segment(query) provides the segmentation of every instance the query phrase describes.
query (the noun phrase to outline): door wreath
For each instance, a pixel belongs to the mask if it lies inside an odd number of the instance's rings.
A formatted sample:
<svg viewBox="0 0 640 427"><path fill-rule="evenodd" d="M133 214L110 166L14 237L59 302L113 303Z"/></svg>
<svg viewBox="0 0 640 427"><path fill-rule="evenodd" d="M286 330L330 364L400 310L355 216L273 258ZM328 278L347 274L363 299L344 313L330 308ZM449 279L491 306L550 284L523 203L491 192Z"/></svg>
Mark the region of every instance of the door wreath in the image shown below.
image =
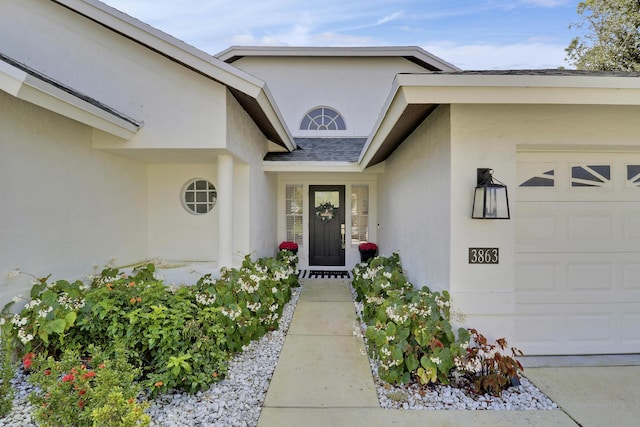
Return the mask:
<svg viewBox="0 0 640 427"><path fill-rule="evenodd" d="M327 202L315 207L315 213L316 217L325 222L331 221L335 216L337 212L338 208L329 202Z"/></svg>

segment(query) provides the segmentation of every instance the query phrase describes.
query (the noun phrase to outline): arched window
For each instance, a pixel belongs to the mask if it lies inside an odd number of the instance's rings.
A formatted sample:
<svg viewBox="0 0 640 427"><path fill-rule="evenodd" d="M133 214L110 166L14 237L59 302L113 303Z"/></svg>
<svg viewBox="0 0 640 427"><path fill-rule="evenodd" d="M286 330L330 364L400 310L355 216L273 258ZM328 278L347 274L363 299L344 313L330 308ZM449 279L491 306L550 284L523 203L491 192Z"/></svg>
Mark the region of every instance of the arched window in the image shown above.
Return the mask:
<svg viewBox="0 0 640 427"><path fill-rule="evenodd" d="M316 107L307 113L303 119L300 126L300 130L345 130L346 126L343 118L338 112L331 108L327 107Z"/></svg>

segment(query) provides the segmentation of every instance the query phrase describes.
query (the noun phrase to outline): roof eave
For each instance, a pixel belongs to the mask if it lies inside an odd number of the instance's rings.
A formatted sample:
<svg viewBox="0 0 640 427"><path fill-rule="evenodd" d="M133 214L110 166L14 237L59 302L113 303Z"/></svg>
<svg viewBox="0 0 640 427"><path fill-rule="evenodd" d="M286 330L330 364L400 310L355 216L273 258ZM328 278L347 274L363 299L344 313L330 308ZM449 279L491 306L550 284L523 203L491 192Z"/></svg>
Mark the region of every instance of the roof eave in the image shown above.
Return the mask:
<svg viewBox="0 0 640 427"><path fill-rule="evenodd" d="M395 57L403 58L431 71L461 71L454 65L449 63L417 46L407 46L335 47L307 46L232 46L217 54L217 58L228 63L232 63L246 56L259 57L267 57L271 56L280 57Z"/></svg>
<svg viewBox="0 0 640 427"><path fill-rule="evenodd" d="M524 104L541 105L545 104L566 105L640 105L640 79L632 77L554 76L525 76L442 74L400 74L394 81L391 92L374 127L374 130L366 142L359 159L359 164L363 169L384 161L424 120L438 106L444 104Z"/></svg>
<svg viewBox="0 0 640 427"><path fill-rule="evenodd" d="M71 91L66 91L52 84L26 72L4 61L0 61L0 89L15 97L105 132L126 140L131 140L141 127L142 123L126 119L121 115L110 112L74 95Z"/></svg>
<svg viewBox="0 0 640 427"><path fill-rule="evenodd" d="M258 114L259 118L252 116L266 137L274 142L291 150L295 145L266 89L266 85L263 81L149 25L96 0L50 0L107 28L189 69L230 88L238 101L250 114ZM239 92L255 100L255 106L259 107L260 112L255 108L246 108L248 103L246 98L240 99ZM265 116L280 123L266 124L263 120Z"/></svg>

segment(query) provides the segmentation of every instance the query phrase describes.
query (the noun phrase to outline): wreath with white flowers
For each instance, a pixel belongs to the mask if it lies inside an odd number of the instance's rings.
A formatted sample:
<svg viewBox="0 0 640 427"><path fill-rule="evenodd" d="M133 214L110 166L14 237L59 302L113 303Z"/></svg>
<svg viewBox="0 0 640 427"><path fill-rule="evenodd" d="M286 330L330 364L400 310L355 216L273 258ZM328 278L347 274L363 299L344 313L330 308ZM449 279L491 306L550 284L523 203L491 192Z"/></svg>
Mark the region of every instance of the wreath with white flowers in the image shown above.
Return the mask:
<svg viewBox="0 0 640 427"><path fill-rule="evenodd" d="M315 207L315 213L316 217L325 222L331 221L335 216L338 210L338 208L329 202L327 202Z"/></svg>

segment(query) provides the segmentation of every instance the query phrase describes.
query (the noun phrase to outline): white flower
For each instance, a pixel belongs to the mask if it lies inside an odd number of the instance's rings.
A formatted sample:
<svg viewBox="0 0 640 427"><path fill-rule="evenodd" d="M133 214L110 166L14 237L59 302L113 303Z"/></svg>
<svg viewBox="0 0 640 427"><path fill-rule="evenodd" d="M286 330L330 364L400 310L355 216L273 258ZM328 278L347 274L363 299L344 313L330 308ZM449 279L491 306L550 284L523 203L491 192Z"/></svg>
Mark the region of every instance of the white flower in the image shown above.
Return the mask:
<svg viewBox="0 0 640 427"><path fill-rule="evenodd" d="M430 357L430 359L433 363L437 365L441 364L441 359L438 357Z"/></svg>
<svg viewBox="0 0 640 427"><path fill-rule="evenodd" d="M19 276L20 272L21 273L19 269L15 269L15 270L10 271L7 275L8 280L10 280L14 279Z"/></svg>
<svg viewBox="0 0 640 427"><path fill-rule="evenodd" d="M23 295L18 295L14 297L12 298L14 299L12 299L14 303L17 303L21 301L23 297L21 296Z"/></svg>
<svg viewBox="0 0 640 427"><path fill-rule="evenodd" d="M3 317L1 317L0 320L0 326L4 325L6 323L6 319Z"/></svg>
<svg viewBox="0 0 640 427"><path fill-rule="evenodd" d="M278 292L278 289L276 287L272 287L272 293L274 293L274 294Z"/></svg>

